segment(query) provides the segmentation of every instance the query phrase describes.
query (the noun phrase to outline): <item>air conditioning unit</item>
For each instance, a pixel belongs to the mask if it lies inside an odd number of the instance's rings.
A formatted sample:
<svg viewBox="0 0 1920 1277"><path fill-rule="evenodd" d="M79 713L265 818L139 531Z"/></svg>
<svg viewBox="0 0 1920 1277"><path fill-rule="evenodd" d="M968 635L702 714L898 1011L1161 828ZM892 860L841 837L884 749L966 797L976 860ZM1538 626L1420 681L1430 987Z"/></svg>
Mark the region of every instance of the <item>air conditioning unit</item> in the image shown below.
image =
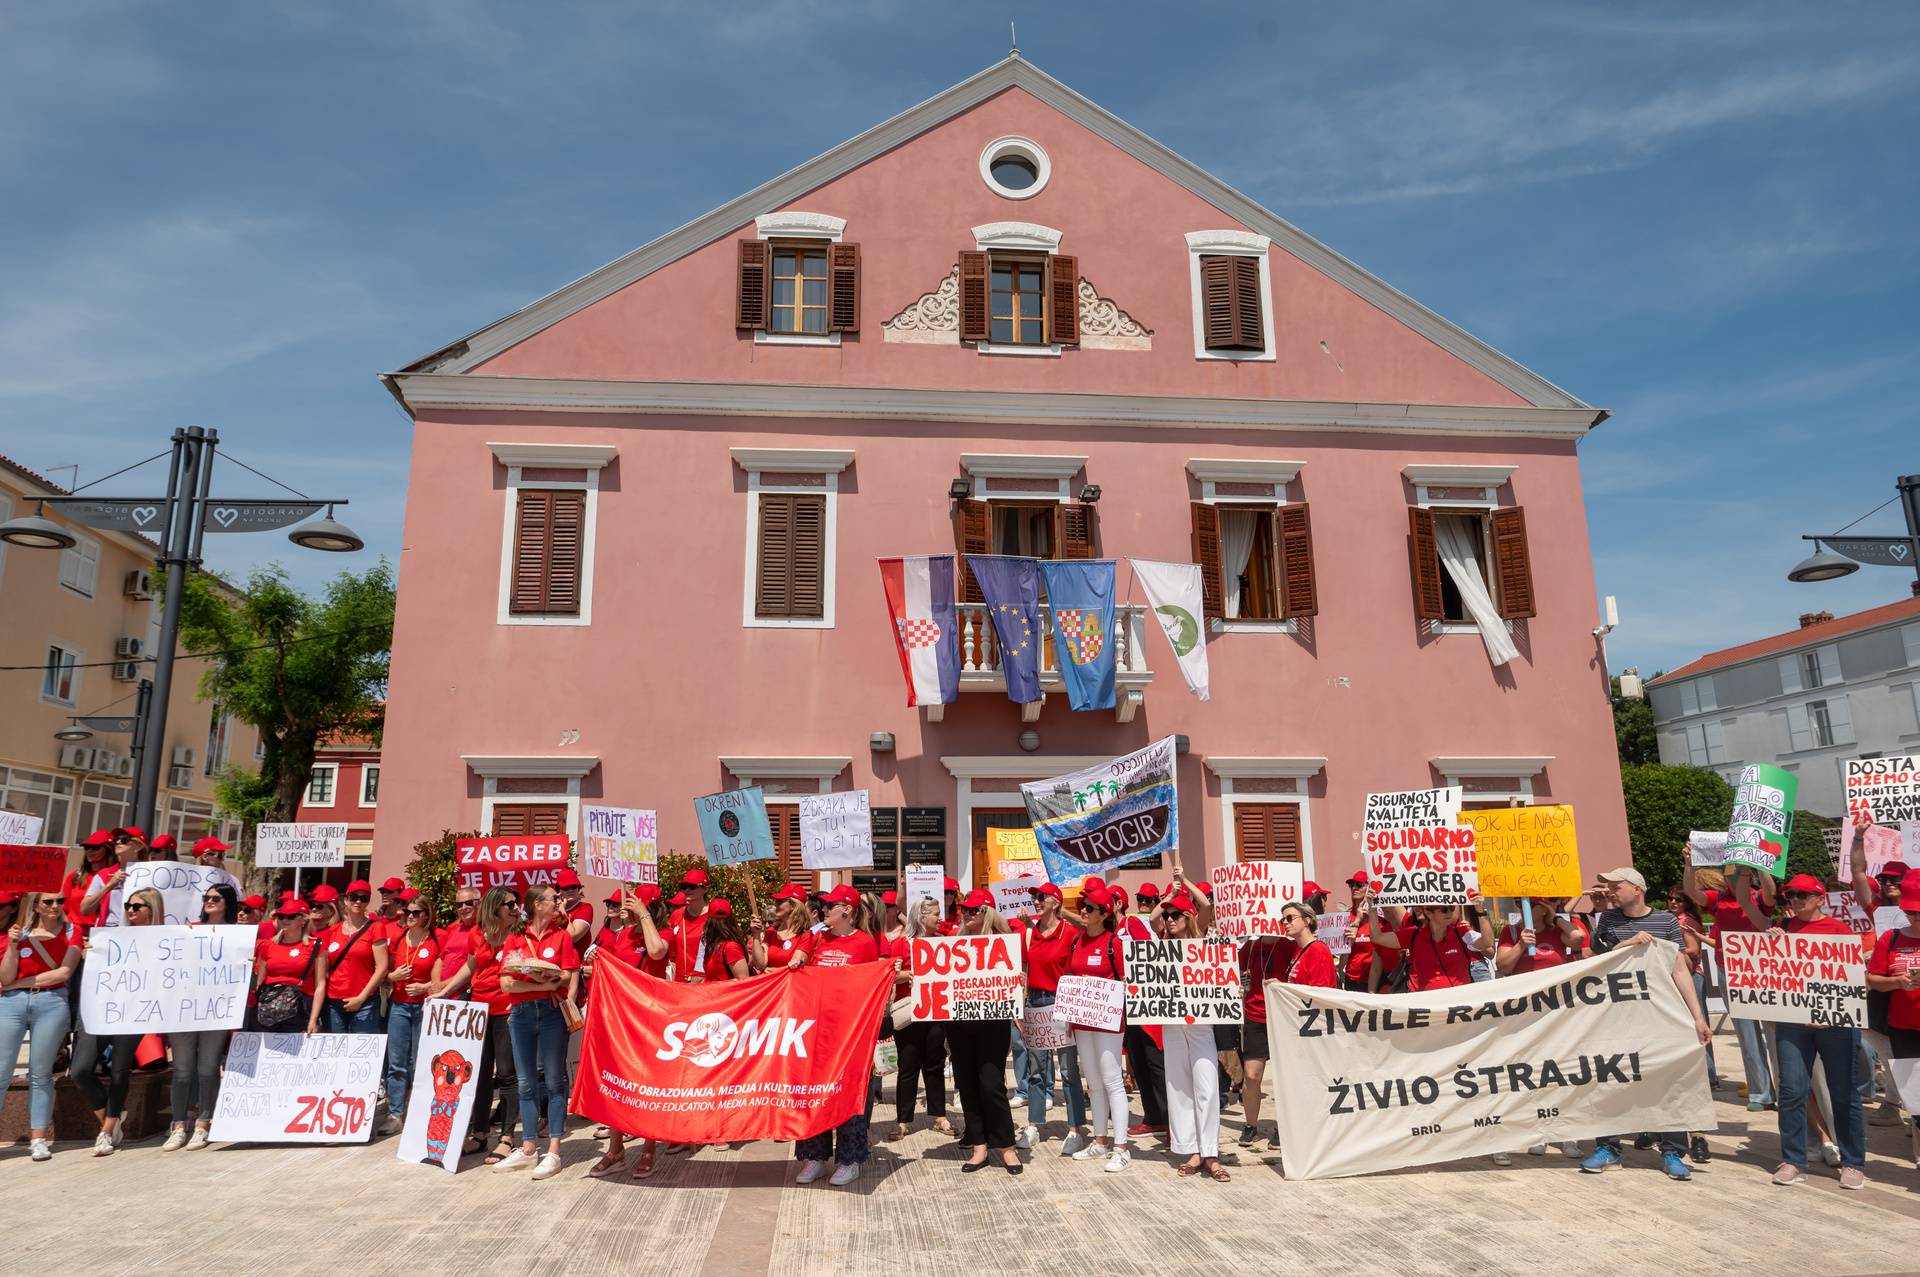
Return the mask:
<svg viewBox="0 0 1920 1277"><path fill-rule="evenodd" d="M191 789L193 782L193 768L189 765L175 765L170 767L168 777L168 787L172 789Z"/></svg>
<svg viewBox="0 0 1920 1277"><path fill-rule="evenodd" d="M116 770L118 756L114 751L103 748L97 748L92 751L90 770L100 773L111 775Z"/></svg>
<svg viewBox="0 0 1920 1277"><path fill-rule="evenodd" d="M92 771L95 762L96 748L77 745L67 745L62 747L59 757L60 768L78 771Z"/></svg>
<svg viewBox="0 0 1920 1277"><path fill-rule="evenodd" d="M116 764L112 774L122 779L131 779L134 774L134 759L129 755L118 755L116 759Z"/></svg>
<svg viewBox="0 0 1920 1277"><path fill-rule="evenodd" d="M122 660L114 663L111 667L111 672L113 680L121 682L138 682L141 676L141 666L138 660Z"/></svg>
<svg viewBox="0 0 1920 1277"><path fill-rule="evenodd" d="M149 600L153 598L153 584L152 573L146 570L136 569L127 572L124 579L123 592L126 597L141 600Z"/></svg>
<svg viewBox="0 0 1920 1277"><path fill-rule="evenodd" d="M184 746L177 746L172 749L171 766L192 769L195 759L195 753L192 747Z"/></svg>
<svg viewBox="0 0 1920 1277"><path fill-rule="evenodd" d="M115 648L115 657L120 660L128 660L137 659L141 654L142 642L140 638L132 636L122 636L116 639Z"/></svg>

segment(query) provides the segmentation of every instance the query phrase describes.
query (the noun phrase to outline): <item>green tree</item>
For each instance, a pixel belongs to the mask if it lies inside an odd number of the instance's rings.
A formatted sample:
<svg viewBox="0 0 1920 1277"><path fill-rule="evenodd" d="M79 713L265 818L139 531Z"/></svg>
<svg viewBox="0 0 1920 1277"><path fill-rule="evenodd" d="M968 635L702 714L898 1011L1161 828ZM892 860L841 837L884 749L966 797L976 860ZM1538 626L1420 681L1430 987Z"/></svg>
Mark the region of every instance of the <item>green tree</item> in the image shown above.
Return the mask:
<svg viewBox="0 0 1920 1277"><path fill-rule="evenodd" d="M438 925L450 922L454 914L454 903L457 887L456 845L459 840L483 836L476 830L458 832L444 829L440 836L415 844L413 858L403 870L404 879L425 898Z"/></svg>
<svg viewBox="0 0 1920 1277"><path fill-rule="evenodd" d="M1835 867L1826 850L1825 831L1840 826L1840 817L1823 817L1807 811L1796 811L1790 831L1785 873L1789 877L1804 872L1831 886L1835 883Z"/></svg>
<svg viewBox="0 0 1920 1277"><path fill-rule="evenodd" d="M1659 757L1653 717L1649 701L1645 698L1627 699L1620 695L1619 677L1611 679L1612 708L1619 761L1623 767L1658 763Z"/></svg>
<svg viewBox="0 0 1920 1277"><path fill-rule="evenodd" d="M1692 830L1725 830L1731 819L1734 790L1715 772L1689 767L1641 764L1622 766L1622 779L1633 864L1648 881L1650 895L1664 899L1678 887L1684 867L1688 840ZM1608 865L1589 863L1588 869L1604 870Z"/></svg>
<svg viewBox="0 0 1920 1277"><path fill-rule="evenodd" d="M663 892L670 897L680 890L683 878L688 871L698 868L707 872L709 898L726 898L734 910L736 918L745 918L748 909L747 882L751 876L757 903L763 907L770 903L772 893L786 881L779 873L777 859L768 859L723 866L710 865L703 854L687 855L665 850L659 857L659 881Z"/></svg>

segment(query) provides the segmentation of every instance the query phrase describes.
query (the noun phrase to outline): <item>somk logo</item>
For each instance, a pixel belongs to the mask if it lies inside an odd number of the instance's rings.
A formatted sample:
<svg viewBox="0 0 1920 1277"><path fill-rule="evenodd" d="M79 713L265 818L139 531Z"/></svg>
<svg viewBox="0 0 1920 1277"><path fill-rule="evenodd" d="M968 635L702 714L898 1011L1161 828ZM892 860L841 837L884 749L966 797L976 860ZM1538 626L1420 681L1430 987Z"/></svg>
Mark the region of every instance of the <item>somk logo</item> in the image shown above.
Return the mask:
<svg viewBox="0 0 1920 1277"><path fill-rule="evenodd" d="M700 1016L691 1022L675 1021L664 1027L662 1047L654 1053L661 1062L684 1059L703 1068L710 1068L729 1058L743 1058L750 1055L807 1058L806 1037L817 1021L774 1016L765 1021L747 1020L740 1026L724 1013L713 1012Z"/></svg>

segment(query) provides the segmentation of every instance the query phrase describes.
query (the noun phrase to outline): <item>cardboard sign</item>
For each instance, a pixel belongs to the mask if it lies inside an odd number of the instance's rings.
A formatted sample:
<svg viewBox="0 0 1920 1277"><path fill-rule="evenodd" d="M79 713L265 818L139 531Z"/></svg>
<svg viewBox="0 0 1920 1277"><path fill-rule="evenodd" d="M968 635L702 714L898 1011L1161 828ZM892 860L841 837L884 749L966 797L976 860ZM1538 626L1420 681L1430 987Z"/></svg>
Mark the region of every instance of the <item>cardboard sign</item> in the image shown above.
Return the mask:
<svg viewBox="0 0 1920 1277"><path fill-rule="evenodd" d="M874 855L869 793L865 790L804 795L798 803L803 865L810 870L828 870L848 868L872 868Z"/></svg>
<svg viewBox="0 0 1920 1277"><path fill-rule="evenodd" d="M1382 907L1462 903L1478 885L1476 847L1473 827L1458 823L1462 799L1460 787L1368 794L1361 835L1370 878L1385 884L1375 901Z"/></svg>
<svg viewBox="0 0 1920 1277"><path fill-rule="evenodd" d="M911 940L909 954L914 1021L1007 1020L1020 1018L1024 1007L1025 980L1020 932L1000 934L921 937Z"/></svg>
<svg viewBox="0 0 1920 1277"><path fill-rule="evenodd" d="M174 1033L237 1029L243 1025L259 936L254 925L195 927L160 925L98 929L93 933L81 974L81 1020L88 1032L98 1035Z"/></svg>
<svg viewBox="0 0 1920 1277"><path fill-rule="evenodd" d="M65 869L66 847L28 844L0 843L0 890L19 892L56 892L60 890Z"/></svg>
<svg viewBox="0 0 1920 1277"><path fill-rule="evenodd" d="M255 864L260 867L313 868L342 867L345 862L345 850L349 826L343 823L329 824L302 822L259 823L255 833Z"/></svg>
<svg viewBox="0 0 1920 1277"><path fill-rule="evenodd" d="M477 1089L477 1073L488 1026L486 1003L432 998L423 1004L423 1016L405 1120L395 1153L399 1161L437 1164L450 1173L457 1172Z"/></svg>
<svg viewBox="0 0 1920 1277"><path fill-rule="evenodd" d="M581 824L585 871L589 876L636 884L658 883L658 847L657 816L654 810L582 805Z"/></svg>
<svg viewBox="0 0 1920 1277"><path fill-rule="evenodd" d="M1318 915L1317 921L1317 937L1326 944L1336 958L1346 957L1351 951L1352 942L1347 933L1347 928L1352 924L1353 916L1350 911L1337 911Z"/></svg>
<svg viewBox="0 0 1920 1277"><path fill-rule="evenodd" d="M1877 878L1889 861L1899 860L1906 864L1904 857L1904 840L1900 829L1887 826L1873 825L1860 830L1861 847L1865 857L1868 875Z"/></svg>
<svg viewBox="0 0 1920 1277"><path fill-rule="evenodd" d="M1735 1018L1818 1026L1866 1027L1865 952L1856 936L1730 932L1719 937L1729 1008Z"/></svg>
<svg viewBox="0 0 1920 1277"><path fill-rule="evenodd" d="M941 918L946 916L943 885L945 876L943 867L938 865L919 865L909 864L904 869L905 916L909 918L917 916L919 900L932 899L939 908Z"/></svg>
<svg viewBox="0 0 1920 1277"><path fill-rule="evenodd" d="M756 787L723 791L696 799L696 811L709 864L726 865L773 858L776 853L766 809L763 789Z"/></svg>
<svg viewBox="0 0 1920 1277"><path fill-rule="evenodd" d="M1847 813L1854 822L1884 825L1920 820L1920 762L1914 755L1846 760L1842 767Z"/></svg>
<svg viewBox="0 0 1920 1277"><path fill-rule="evenodd" d="M1041 857L1037 837L1031 828L1012 828L994 827L987 830L987 849L989 856L1005 860L1038 861ZM1042 872L1036 867L1035 873Z"/></svg>
<svg viewBox="0 0 1920 1277"><path fill-rule="evenodd" d="M1073 1045L1071 1030L1056 1018L1054 1004L1042 1006L1027 1006L1021 1016L1020 1029L1022 1039L1028 1050L1058 1050Z"/></svg>
<svg viewBox="0 0 1920 1277"><path fill-rule="evenodd" d="M1055 1003L1051 1009L1056 1021L1064 1025L1083 1025L1104 1031L1118 1031L1122 1028L1126 995L1125 987L1121 982L1100 976L1064 975L1059 980Z"/></svg>
<svg viewBox="0 0 1920 1277"><path fill-rule="evenodd" d="M1220 865L1212 870L1210 881L1214 893L1215 929L1221 936L1235 941L1262 936L1280 936L1285 933L1280 921L1284 905L1300 900L1304 885L1303 867L1298 863L1263 861Z"/></svg>
<svg viewBox="0 0 1920 1277"><path fill-rule="evenodd" d="M456 861L459 887L483 891L494 886L503 886L522 893L531 885L550 885L559 870L568 866L570 843L565 836L524 836L463 839L456 842Z"/></svg>
<svg viewBox="0 0 1920 1277"><path fill-rule="evenodd" d="M1874 934L1873 918L1861 910L1853 892L1848 890L1826 892L1826 909L1829 914L1846 923L1850 931L1857 935L1870 936Z"/></svg>
<svg viewBox="0 0 1920 1277"><path fill-rule="evenodd" d="M1035 886L1045 882L1045 878L1031 877L989 882L989 889L994 899L994 906L1003 918L1026 917L1035 912L1031 894Z"/></svg>
<svg viewBox="0 0 1920 1277"><path fill-rule="evenodd" d="M0 845L31 845L40 843L45 818L37 815L0 810Z"/></svg>
<svg viewBox="0 0 1920 1277"><path fill-rule="evenodd" d="M385 1067L386 1034L267 1034L243 1032L235 1034L229 1047L211 1130L213 1140L278 1143L365 1143L371 1135L379 1083Z"/></svg>
<svg viewBox="0 0 1920 1277"><path fill-rule="evenodd" d="M1697 867L1722 867L1728 836L1724 831L1696 831L1691 831L1688 844L1690 863Z"/></svg>
<svg viewBox="0 0 1920 1277"><path fill-rule="evenodd" d="M1723 865L1746 866L1766 871L1777 878L1784 877L1784 868L1797 792L1797 776L1765 763L1744 767L1736 792Z"/></svg>
<svg viewBox="0 0 1920 1277"><path fill-rule="evenodd" d="M1461 814L1460 822L1473 828L1480 891L1489 896L1547 898L1556 899L1580 895L1584 887L1579 860L1573 808L1567 804L1468 811Z"/></svg>
<svg viewBox="0 0 1920 1277"><path fill-rule="evenodd" d="M1126 975L1125 1020L1131 1024L1149 1025L1241 1024L1242 992L1236 942L1211 939L1125 940L1124 968Z"/></svg>
<svg viewBox="0 0 1920 1277"><path fill-rule="evenodd" d="M101 926L113 927L124 925L124 901L130 893L147 888L158 889L163 899L165 918L154 922L172 926L185 926L197 920L201 914L206 887L223 882L240 894L238 881L224 868L182 862L152 861L126 865L124 883L109 894L106 914Z"/></svg>

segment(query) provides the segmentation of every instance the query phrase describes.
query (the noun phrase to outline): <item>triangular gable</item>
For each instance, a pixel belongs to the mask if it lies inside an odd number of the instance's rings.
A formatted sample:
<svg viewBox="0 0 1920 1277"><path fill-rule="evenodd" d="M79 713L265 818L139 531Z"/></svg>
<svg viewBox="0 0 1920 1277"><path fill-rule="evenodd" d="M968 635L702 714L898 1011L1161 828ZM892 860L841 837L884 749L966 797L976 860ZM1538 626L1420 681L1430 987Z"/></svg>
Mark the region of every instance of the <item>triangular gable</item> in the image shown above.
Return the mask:
<svg viewBox="0 0 1920 1277"><path fill-rule="evenodd" d="M771 212L1014 86L1022 89L1241 224L1272 239L1274 244L1531 404L1545 408L1584 408L1588 405L1418 303L1317 240L1019 57L1010 57L926 101L409 366L402 372L454 374L470 371L504 351L681 258L730 235L757 216Z"/></svg>

